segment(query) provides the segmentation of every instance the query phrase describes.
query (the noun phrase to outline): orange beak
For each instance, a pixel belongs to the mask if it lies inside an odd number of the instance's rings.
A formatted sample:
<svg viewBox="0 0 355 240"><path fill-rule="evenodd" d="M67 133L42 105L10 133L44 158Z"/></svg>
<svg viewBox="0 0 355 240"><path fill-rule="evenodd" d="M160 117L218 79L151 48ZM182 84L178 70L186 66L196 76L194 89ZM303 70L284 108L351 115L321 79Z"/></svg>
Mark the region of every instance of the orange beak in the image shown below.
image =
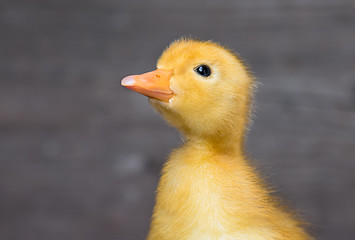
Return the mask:
<svg viewBox="0 0 355 240"><path fill-rule="evenodd" d="M151 98L155 98L163 101L168 102L173 95L173 91L169 88L170 83L170 79L173 71L158 69L153 71L139 75L131 75L126 77L121 80L121 85L127 88L139 93Z"/></svg>

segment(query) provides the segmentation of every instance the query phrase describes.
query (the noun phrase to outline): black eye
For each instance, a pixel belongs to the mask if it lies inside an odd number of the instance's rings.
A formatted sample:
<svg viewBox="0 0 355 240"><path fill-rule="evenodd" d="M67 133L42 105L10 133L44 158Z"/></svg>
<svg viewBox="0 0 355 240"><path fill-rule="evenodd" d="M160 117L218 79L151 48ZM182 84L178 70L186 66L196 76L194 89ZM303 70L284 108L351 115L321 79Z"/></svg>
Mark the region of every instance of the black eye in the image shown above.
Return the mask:
<svg viewBox="0 0 355 240"><path fill-rule="evenodd" d="M207 77L211 75L211 70L209 66L205 65L199 65L196 69L195 67L195 71L200 75L204 77Z"/></svg>

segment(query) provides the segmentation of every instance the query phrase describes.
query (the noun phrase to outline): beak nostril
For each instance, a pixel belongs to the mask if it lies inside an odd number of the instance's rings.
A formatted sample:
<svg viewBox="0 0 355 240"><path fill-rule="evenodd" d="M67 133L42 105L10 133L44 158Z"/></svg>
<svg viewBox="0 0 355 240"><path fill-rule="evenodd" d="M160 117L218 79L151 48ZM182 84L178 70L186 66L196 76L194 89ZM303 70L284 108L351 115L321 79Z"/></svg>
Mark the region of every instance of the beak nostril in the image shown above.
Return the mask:
<svg viewBox="0 0 355 240"><path fill-rule="evenodd" d="M154 75L158 78L162 77L158 74Z"/></svg>

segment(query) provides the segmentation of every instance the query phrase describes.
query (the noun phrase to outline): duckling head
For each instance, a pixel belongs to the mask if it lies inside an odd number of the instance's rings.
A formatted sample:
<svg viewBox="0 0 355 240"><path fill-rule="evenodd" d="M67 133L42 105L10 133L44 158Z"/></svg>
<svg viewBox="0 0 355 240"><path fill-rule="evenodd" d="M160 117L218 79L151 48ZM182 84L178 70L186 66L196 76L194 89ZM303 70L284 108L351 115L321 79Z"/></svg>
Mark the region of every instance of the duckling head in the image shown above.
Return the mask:
<svg viewBox="0 0 355 240"><path fill-rule="evenodd" d="M185 39L174 41L162 54L157 63L157 70L140 75L133 75L126 77L122 80L122 85L141 94L148 96L151 104L171 125L177 128L188 138L206 138L218 140L227 136L236 136L243 137L249 117L250 109L251 90L253 85L253 79L239 57L217 43Z"/></svg>

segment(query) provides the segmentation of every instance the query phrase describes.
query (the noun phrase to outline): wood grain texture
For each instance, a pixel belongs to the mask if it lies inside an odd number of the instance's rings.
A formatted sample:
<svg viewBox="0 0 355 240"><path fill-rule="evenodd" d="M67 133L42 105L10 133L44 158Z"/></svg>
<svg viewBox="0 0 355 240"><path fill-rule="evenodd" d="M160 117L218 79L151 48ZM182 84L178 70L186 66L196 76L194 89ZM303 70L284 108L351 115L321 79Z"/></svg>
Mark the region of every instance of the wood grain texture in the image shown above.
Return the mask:
<svg viewBox="0 0 355 240"><path fill-rule="evenodd" d="M355 239L355 177L354 173L355 160L355 2L350 0L325 1L264 1L260 0L244 1L186 1L112 1L68 1L28 1L2 0L0 6L0 239L104 239L144 239L148 228L159 171L170 149L179 145L180 139L176 131L168 127L151 109L145 98L120 87L119 82L123 76L153 70L158 56L171 41L181 36L190 36L218 41L240 53L248 62L260 83L256 96L256 115L249 136L248 148L251 155L264 174L291 206L299 210L313 225L315 234L321 239Z"/></svg>

